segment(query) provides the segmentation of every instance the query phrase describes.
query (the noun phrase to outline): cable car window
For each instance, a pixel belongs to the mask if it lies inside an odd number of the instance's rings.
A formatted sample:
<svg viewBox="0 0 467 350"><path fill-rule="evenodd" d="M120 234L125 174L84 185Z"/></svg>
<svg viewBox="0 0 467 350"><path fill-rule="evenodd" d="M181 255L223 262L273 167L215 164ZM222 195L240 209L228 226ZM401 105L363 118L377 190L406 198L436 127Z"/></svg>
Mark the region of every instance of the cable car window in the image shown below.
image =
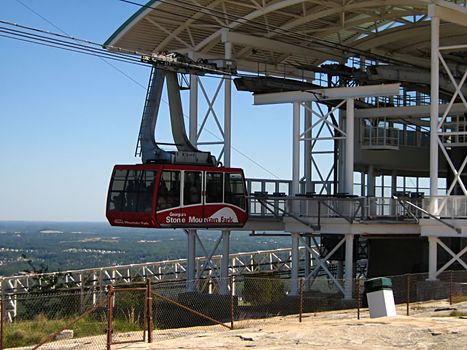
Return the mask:
<svg viewBox="0 0 467 350"><path fill-rule="evenodd" d="M154 184L156 173L155 171L143 171L139 179L136 183L136 188L138 192L137 203L136 211L141 212L152 212L152 201L154 189Z"/></svg>
<svg viewBox="0 0 467 350"><path fill-rule="evenodd" d="M158 192L157 199L157 210L161 210L180 206L180 171L163 171L161 175Z"/></svg>
<svg viewBox="0 0 467 350"><path fill-rule="evenodd" d="M154 188L154 180L156 175L156 171L132 170L116 170L113 176L110 196L108 205L110 211L141 212L150 212L152 208L152 196Z"/></svg>
<svg viewBox="0 0 467 350"><path fill-rule="evenodd" d="M197 204L201 203L201 189L202 181L201 172L197 172L185 171L184 176L184 205L188 205Z"/></svg>
<svg viewBox="0 0 467 350"><path fill-rule="evenodd" d="M127 170L116 170L113 177L112 187L112 191L123 191L125 186L126 177L128 172Z"/></svg>
<svg viewBox="0 0 467 350"><path fill-rule="evenodd" d="M245 190L244 186L243 177L238 173L225 173L225 202L232 204L241 208L245 210Z"/></svg>
<svg viewBox="0 0 467 350"><path fill-rule="evenodd" d="M126 206L125 191L124 193L126 179L128 172L127 170L115 170L112 179L111 188L111 192L109 197L108 208L109 211L124 211Z"/></svg>
<svg viewBox="0 0 467 350"><path fill-rule="evenodd" d="M206 203L219 203L223 202L223 173L213 172L206 172Z"/></svg>
<svg viewBox="0 0 467 350"><path fill-rule="evenodd" d="M130 212L136 212L137 196L136 180L139 176L140 171L132 170L128 170L127 180L125 184L126 201L125 205L126 203L125 211Z"/></svg>

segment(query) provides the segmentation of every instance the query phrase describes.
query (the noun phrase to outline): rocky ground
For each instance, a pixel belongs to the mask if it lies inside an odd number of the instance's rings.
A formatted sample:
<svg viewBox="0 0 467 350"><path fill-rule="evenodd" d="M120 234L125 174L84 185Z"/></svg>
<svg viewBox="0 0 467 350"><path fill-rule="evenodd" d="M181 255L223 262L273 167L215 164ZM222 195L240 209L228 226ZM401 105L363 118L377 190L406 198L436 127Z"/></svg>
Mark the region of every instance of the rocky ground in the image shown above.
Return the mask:
<svg viewBox="0 0 467 350"><path fill-rule="evenodd" d="M209 326L173 329L160 331L155 329L153 343L142 342L143 333L114 334L114 342L133 341L137 342L112 345L112 349L126 350L157 349L171 350L180 349L242 349L249 348L275 350L294 349L324 349L328 350L347 349L421 349L458 350L467 349L467 302L458 303L451 306L445 300L432 303L411 304L410 316L406 316L405 304L397 307L398 316L371 319L366 309L362 310L360 319L357 319L357 310L350 310L304 314L300 324L297 315L272 317L267 319L260 319L236 321L234 331L220 326ZM46 344L39 349L78 349L83 350L106 349L106 337L99 336L57 341ZM453 311L458 316L453 316Z"/></svg>
<svg viewBox="0 0 467 350"><path fill-rule="evenodd" d="M170 339L165 338L169 335L156 331L153 344L134 343L120 346L115 348L122 349L242 349L246 348L265 349L383 349L459 349L467 349L467 318L449 316L454 310L459 314L467 315L467 302L451 306L445 302L438 302L434 304L426 303L412 306L411 316L405 316L406 311L403 305L398 308L398 316L370 319L367 310L363 311L359 321L355 310L306 314L300 324L297 316L275 317L267 319L237 322L237 330L223 330L218 327L202 327L190 330L173 330Z"/></svg>

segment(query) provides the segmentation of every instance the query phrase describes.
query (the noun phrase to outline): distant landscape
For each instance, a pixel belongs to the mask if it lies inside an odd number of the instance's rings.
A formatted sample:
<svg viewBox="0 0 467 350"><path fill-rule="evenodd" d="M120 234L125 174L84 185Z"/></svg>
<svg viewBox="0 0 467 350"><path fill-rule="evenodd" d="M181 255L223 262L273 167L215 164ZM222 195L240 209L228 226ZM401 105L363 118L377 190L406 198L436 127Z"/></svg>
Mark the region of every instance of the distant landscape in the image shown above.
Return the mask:
<svg viewBox="0 0 467 350"><path fill-rule="evenodd" d="M0 276L9 276L25 271L30 271L34 268L42 271L47 270L48 272L116 265L157 261L172 259L186 258L187 250L187 244L186 233L181 230L171 230L113 227L105 222L46 222L0 221ZM290 237L250 237L248 232L237 232L231 232L231 239L230 248L232 253L249 251L281 248L290 246ZM206 249L212 248L220 235L220 231L198 231ZM197 256L203 256L202 251L198 249Z"/></svg>

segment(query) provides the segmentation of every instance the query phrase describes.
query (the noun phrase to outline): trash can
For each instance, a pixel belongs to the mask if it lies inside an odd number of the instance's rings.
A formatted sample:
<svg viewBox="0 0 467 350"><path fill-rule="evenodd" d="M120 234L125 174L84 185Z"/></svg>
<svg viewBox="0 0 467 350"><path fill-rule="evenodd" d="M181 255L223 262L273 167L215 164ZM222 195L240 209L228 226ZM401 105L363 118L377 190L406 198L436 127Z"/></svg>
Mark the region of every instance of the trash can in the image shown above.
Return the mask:
<svg viewBox="0 0 467 350"><path fill-rule="evenodd" d="M392 288L392 283L391 279L383 277L378 278L373 278L365 281L364 286L369 308L370 316L372 318L391 316L396 316L396 310L395 306L393 293Z"/></svg>

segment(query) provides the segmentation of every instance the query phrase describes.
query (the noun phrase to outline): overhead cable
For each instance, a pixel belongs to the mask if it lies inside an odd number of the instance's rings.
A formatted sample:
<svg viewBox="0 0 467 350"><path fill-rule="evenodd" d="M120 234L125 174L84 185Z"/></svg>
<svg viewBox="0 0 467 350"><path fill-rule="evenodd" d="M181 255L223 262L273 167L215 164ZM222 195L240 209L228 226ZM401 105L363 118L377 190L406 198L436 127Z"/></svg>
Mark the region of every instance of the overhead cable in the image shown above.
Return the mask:
<svg viewBox="0 0 467 350"><path fill-rule="evenodd" d="M317 45L330 49L361 55L390 63L396 63L406 65L411 65L406 62L394 59L383 55L375 54L370 51L366 50L357 49L350 46L337 43L321 38L316 37L281 28L271 24L265 24L251 19L247 19L241 16L230 14L220 10L208 8L181 0L174 2L167 0L157 0L156 2L168 5L172 5L186 10L203 12L201 13L218 19L223 21L227 18L231 18L233 22L239 23L246 26L249 26L257 30L266 31L272 29L271 32ZM193 20L193 16L184 15L180 13L169 11L167 9L157 8L130 0L117 0L119 1L160 12ZM207 23L212 25L219 26L226 29L230 29L230 25L208 21ZM319 51L328 54L345 59L349 57L342 53L331 53L324 51ZM310 49L311 47L297 43L293 44L298 47ZM197 18L196 21L206 23L206 20ZM312 48L318 51L316 48Z"/></svg>
<svg viewBox="0 0 467 350"><path fill-rule="evenodd" d="M0 20L0 32L0 36L5 38L63 50L71 52L84 54L93 56L101 59L141 87L145 89L145 87L130 76L113 65L106 61L109 59L116 61L144 66L148 66L147 64L140 61L136 54L113 52L103 49L102 45L91 41L51 32L6 21ZM232 145L233 150L260 168L274 177L279 178L278 176ZM211 130L204 129L210 134L220 140ZM222 77L208 75L211 77L223 79ZM184 114L184 118L188 118L188 116ZM168 102L163 100L164 103L168 104ZM14 28L21 28L21 30ZM41 33L40 35L34 33Z"/></svg>

